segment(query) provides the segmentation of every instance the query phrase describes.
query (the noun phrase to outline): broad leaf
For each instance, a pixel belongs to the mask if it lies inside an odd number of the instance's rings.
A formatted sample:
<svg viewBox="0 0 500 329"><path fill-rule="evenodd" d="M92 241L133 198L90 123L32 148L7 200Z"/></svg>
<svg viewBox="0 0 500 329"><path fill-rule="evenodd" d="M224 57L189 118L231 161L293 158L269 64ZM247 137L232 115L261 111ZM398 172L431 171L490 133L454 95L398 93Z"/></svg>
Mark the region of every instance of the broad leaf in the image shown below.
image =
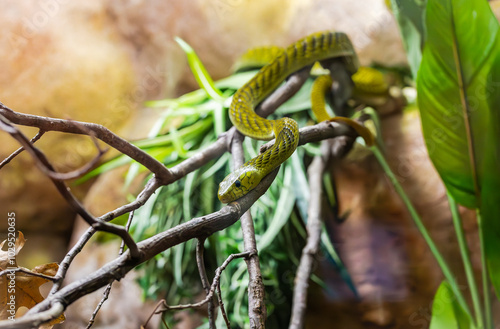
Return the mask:
<svg viewBox="0 0 500 329"><path fill-rule="evenodd" d="M58 263L48 263L36 267L30 271L25 268L21 268L26 272L16 272L12 271L5 275L0 277L0 320L13 319L20 307L24 307L31 308L45 299L40 292L39 287L50 280L29 274L29 272L49 276L54 276L58 269ZM0 272L10 268L18 268L17 264L15 260L19 252L23 247L26 241L23 234L19 231L19 235L15 242L6 240L0 243ZM65 319L63 313L59 317L40 327L46 329L52 328L54 324L63 322ZM1 250L5 246L9 251ZM14 249L14 253L8 253Z"/></svg>
<svg viewBox="0 0 500 329"><path fill-rule="evenodd" d="M456 299L452 289L447 281L443 281L438 289L434 298L432 309L432 317L429 329L471 329L475 328L470 318L467 314L461 307Z"/></svg>
<svg viewBox="0 0 500 329"><path fill-rule="evenodd" d="M485 235L486 256L492 280L498 295L500 291L500 251L496 246L500 236L500 189L500 143L499 120L500 100L498 96L500 83L500 55L499 25L486 0L429 0L426 12L427 41L424 51L417 82L418 98L424 135L430 157L445 184L448 191L458 203L470 208L479 208L482 215L482 228Z"/></svg>

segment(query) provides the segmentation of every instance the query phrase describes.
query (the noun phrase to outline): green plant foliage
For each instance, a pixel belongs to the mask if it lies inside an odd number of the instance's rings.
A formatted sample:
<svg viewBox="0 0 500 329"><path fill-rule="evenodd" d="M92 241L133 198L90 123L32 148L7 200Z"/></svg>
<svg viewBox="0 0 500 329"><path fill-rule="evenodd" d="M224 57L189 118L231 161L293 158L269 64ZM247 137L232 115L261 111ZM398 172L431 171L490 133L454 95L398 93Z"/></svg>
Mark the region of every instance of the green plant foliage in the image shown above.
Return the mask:
<svg viewBox="0 0 500 329"><path fill-rule="evenodd" d="M425 41L425 26L424 22L425 6L425 0L390 0L391 8L397 20L401 33L404 46L407 53L408 60L413 77L416 77L422 57L422 47Z"/></svg>
<svg viewBox="0 0 500 329"><path fill-rule="evenodd" d="M470 318L461 307L457 300L448 282L443 281L437 291L433 302L432 313L432 318L429 329L471 329L475 328Z"/></svg>
<svg viewBox="0 0 500 329"><path fill-rule="evenodd" d="M271 328L282 328L289 324L294 276L306 235L304 225L308 191L304 185L306 174L303 159L311 155L307 153L307 149L316 150L312 145L297 150L290 161L285 162L267 193L258 200L251 209L259 251L259 256L266 293L268 317L267 326ZM219 134L228 129L226 117L230 96L258 71L236 73L228 78L206 85L201 89L174 99L147 102L149 106L161 108L163 113L147 139L134 143L170 167L215 142ZM143 207L137 210L132 227L134 239L142 240L193 218L213 212L222 206L216 196L218 184L231 169L230 153L221 157L154 194ZM196 265L194 240L167 250L139 267L141 275L139 281L145 297L156 298L164 297L170 305L194 300L202 291ZM249 327L247 293L249 279L245 261L235 260L223 271L221 284L224 288L223 297L227 313L233 325L240 328ZM229 255L243 251L243 241L240 223L238 222L227 229L209 237L205 243L205 262L209 279L213 277L214 271ZM311 119L309 114L311 81L307 81L303 89L279 108L275 117L291 116L304 127ZM187 50L193 72L200 84L211 80L199 59L186 43L182 47ZM332 245L328 244L327 250L346 282L353 288L349 274L338 257ZM244 144L247 159L257 155L262 142L246 138ZM117 166L125 163L122 156L110 162ZM165 127L173 118L177 123L163 132ZM128 176L133 177L139 172L132 167ZM319 278L312 276L313 281L323 284ZM292 187L301 185L305 188L298 189ZM166 316L171 320L172 312Z"/></svg>
<svg viewBox="0 0 500 329"><path fill-rule="evenodd" d="M479 208L482 216L481 227L485 236L485 251L491 278L498 295L500 291L500 250L497 245L500 234L500 192L499 170L500 166L500 135L498 127L499 121L500 98L497 96L500 79L500 58L499 25L487 2L483 0L449 0L443 1L429 0L426 13L427 39L417 81L418 101L421 114L423 131L430 157L444 182L447 189L456 202L470 208Z"/></svg>
<svg viewBox="0 0 500 329"><path fill-rule="evenodd" d="M222 93L216 88L212 79L206 70L200 59L190 45L180 38L176 36L175 40L181 47L187 55L189 65L194 74L196 79L198 83L207 93L212 99L220 101L224 100Z"/></svg>

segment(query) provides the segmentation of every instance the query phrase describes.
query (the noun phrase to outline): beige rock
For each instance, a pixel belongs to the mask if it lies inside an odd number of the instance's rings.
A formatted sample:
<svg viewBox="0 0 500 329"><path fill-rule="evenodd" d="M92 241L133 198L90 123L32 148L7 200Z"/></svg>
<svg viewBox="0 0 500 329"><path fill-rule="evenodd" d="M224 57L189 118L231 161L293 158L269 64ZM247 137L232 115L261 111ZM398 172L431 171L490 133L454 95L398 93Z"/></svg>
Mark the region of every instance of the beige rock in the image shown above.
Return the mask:
<svg viewBox="0 0 500 329"><path fill-rule="evenodd" d="M103 25L106 12L98 0L79 5L65 0L40 1L36 6L30 1L8 1L0 14L5 32L0 35L0 57L4 63L0 80L0 100L14 110L32 114L100 123L115 131L122 127L135 105L130 96L135 84L135 76L131 61L123 47L119 44L117 35ZM50 181L35 167L29 154L22 154L0 171L0 214L13 209L17 214L17 229L38 231L49 228L52 232L67 233L72 226L72 214L65 202L58 194ZM46 133L36 145L43 151L58 170L69 171L78 168L95 155L96 151L91 139L80 136L56 133ZM3 132L0 136L0 158L4 158L20 145ZM32 128L21 128L30 138L37 132ZM75 187L77 195L87 190L85 186ZM5 229L6 221L0 221L0 231Z"/></svg>

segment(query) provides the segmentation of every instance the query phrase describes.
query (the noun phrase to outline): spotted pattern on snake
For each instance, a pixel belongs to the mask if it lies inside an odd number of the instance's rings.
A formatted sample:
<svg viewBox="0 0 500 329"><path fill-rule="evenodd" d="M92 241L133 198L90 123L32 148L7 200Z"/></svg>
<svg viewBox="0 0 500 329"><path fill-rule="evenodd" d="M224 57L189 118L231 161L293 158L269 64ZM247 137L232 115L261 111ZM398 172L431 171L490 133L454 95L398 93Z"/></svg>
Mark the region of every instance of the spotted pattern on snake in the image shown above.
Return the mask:
<svg viewBox="0 0 500 329"><path fill-rule="evenodd" d="M299 131L297 122L290 118L283 118L276 120L268 120L257 115L254 110L256 106L281 84L284 79L294 72L313 63L331 58L344 58L348 69L352 74L356 72L359 66L355 52L347 35L340 32L322 32L313 34L295 42L278 55L273 61L266 65L249 81L235 93L229 111L230 120L243 135L260 140L269 140L276 138L275 144L268 150L247 162L224 179L219 186L218 196L220 201L224 203L229 203L245 195L254 188L268 174L293 154L298 144Z"/></svg>

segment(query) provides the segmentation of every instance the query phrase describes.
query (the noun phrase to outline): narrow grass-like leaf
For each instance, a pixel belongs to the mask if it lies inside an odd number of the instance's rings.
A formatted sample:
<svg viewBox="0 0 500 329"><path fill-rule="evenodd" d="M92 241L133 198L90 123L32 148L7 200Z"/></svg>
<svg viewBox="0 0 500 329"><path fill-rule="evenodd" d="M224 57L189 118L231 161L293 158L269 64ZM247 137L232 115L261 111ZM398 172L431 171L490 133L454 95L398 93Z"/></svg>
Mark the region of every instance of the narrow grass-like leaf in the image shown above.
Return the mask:
<svg viewBox="0 0 500 329"><path fill-rule="evenodd" d="M178 154L182 157L186 157L186 151L184 147L185 143L185 142L175 127L172 127L169 132L169 134L172 138L172 142L174 147Z"/></svg>
<svg viewBox="0 0 500 329"><path fill-rule="evenodd" d="M189 65L198 83L207 93L214 100L222 102L224 99L219 89L215 86L213 81L211 77L208 73L203 64L192 47L179 37L176 37L175 40L181 47L187 55Z"/></svg>
<svg viewBox="0 0 500 329"><path fill-rule="evenodd" d="M258 250L263 250L271 244L283 226L284 226L288 219L295 203L295 197L291 186L293 174L293 170L292 166L284 164L284 180L281 188L281 192L275 211L274 215L267 230L258 242Z"/></svg>
<svg viewBox="0 0 500 329"><path fill-rule="evenodd" d="M473 269L469 251L461 218L459 213L458 206L453 199L453 197L448 194L448 198L454 226L460 251L469 287L471 293L472 303L474 307L474 311L477 319L480 324L481 322L480 328L484 328L483 321L483 312L480 301L478 289L476 283Z"/></svg>
<svg viewBox="0 0 500 329"><path fill-rule="evenodd" d="M185 220L189 220L193 217L191 211L192 207L191 202L191 195L193 191L195 183L195 179L197 175L197 172L190 172L186 177L184 189L183 194L183 211L185 218Z"/></svg>
<svg viewBox="0 0 500 329"><path fill-rule="evenodd" d="M425 10L425 1L419 0L390 0L392 12L393 12L398 22L403 42L408 58L408 60L413 77L417 77L417 74L422 56L422 47L425 41L425 26L424 22Z"/></svg>
<svg viewBox="0 0 500 329"><path fill-rule="evenodd" d="M309 187L306 175L306 172L302 162L302 156L298 155L305 153L301 150L296 150L291 157L291 164L294 171L293 179L293 183L292 183L295 196L296 196L296 204L300 214L301 218L307 219L307 216L310 193L309 192Z"/></svg>
<svg viewBox="0 0 500 329"><path fill-rule="evenodd" d="M216 136L219 136L226 131L226 116L225 118L226 113L222 104L218 103L220 104L214 104L213 112L214 122L214 131Z"/></svg>
<svg viewBox="0 0 500 329"><path fill-rule="evenodd" d="M385 173L393 185L397 193L398 193L409 212L412 219L416 225L420 233L426 242L439 265L445 277L448 281L459 303L467 314L471 314L466 301L461 292L453 274L450 268L438 249L422 221L416 210L413 206L398 180L390 168L380 149L376 145L371 147L371 149Z"/></svg>
<svg viewBox="0 0 500 329"><path fill-rule="evenodd" d="M322 229L321 238L321 242L323 247L327 253L331 258L337 268L339 273L343 280L348 286L354 294L355 296L359 296L355 285L348 271L334 247L328 235L326 227L323 224Z"/></svg>

